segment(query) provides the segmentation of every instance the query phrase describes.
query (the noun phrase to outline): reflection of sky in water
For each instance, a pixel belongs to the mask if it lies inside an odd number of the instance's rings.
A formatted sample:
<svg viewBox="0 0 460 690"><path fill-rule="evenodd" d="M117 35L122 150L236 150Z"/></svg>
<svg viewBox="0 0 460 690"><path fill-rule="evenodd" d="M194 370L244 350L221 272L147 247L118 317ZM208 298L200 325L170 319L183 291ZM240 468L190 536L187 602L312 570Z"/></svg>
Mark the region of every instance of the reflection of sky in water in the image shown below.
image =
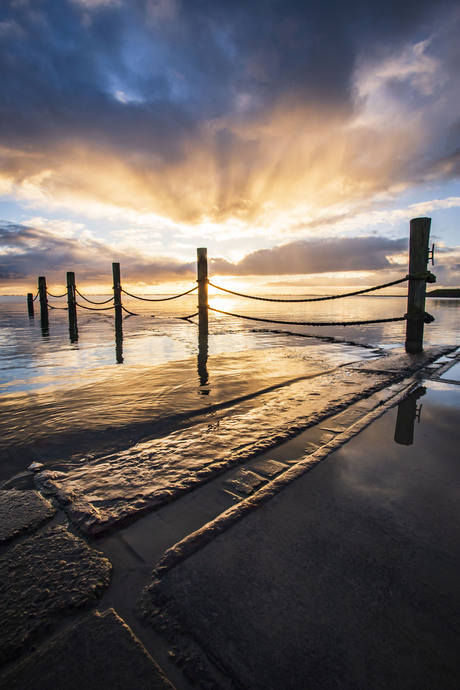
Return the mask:
<svg viewBox="0 0 460 690"><path fill-rule="evenodd" d="M41 335L39 305L35 302L35 319L28 320L25 298L0 298L2 325L0 332L0 390L6 392L61 385L75 385L112 376L116 362L114 325L113 318L106 314L98 314L78 309L78 343L70 343L66 311L51 310L49 317L49 335ZM126 300L126 306L140 315L123 319L123 365L153 365L198 355L197 325L174 317L188 315L196 311L196 294L174 301L155 304ZM337 337L388 348L404 345L405 323L395 323L356 327L326 327L320 328L282 325L245 320L220 315L214 312L210 317L209 354L279 347L310 345L312 340L294 337L285 332ZM267 318L286 320L322 321L379 318L403 315L406 307L405 298L380 297L364 297L328 302L283 304L248 300L227 296L220 296L209 300L226 311ZM427 310L435 315L437 321L425 328L426 343L459 343L458 315L459 300L438 300L427 301Z"/></svg>
<svg viewBox="0 0 460 690"><path fill-rule="evenodd" d="M455 381L459 381L460 383L460 363L458 363L448 369L448 371L441 375L440 379L449 379Z"/></svg>
<svg viewBox="0 0 460 690"><path fill-rule="evenodd" d="M405 515L418 513L419 509L445 511L452 509L444 500L453 487L460 485L460 467L457 462L458 450L458 412L460 408L460 388L455 385L426 380L424 384L427 393L417 401L421 421L413 420L413 444L402 445L394 441L398 408L395 407L331 456L328 462L340 476L340 482L344 492L351 492L355 498L359 495L366 505L380 506L384 509L391 509L398 505L403 506Z"/></svg>

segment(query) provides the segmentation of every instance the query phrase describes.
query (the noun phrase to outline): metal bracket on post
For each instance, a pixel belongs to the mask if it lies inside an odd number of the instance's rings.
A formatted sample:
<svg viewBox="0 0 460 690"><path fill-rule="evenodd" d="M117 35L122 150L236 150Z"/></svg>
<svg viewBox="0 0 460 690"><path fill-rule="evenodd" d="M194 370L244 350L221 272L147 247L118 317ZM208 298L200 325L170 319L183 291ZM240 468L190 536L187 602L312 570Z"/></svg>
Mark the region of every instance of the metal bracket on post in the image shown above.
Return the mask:
<svg viewBox="0 0 460 690"><path fill-rule="evenodd" d="M433 243L431 248L428 253L428 262L431 261L431 264L434 265L435 263L434 258L435 244ZM434 280L433 282L435 282Z"/></svg>

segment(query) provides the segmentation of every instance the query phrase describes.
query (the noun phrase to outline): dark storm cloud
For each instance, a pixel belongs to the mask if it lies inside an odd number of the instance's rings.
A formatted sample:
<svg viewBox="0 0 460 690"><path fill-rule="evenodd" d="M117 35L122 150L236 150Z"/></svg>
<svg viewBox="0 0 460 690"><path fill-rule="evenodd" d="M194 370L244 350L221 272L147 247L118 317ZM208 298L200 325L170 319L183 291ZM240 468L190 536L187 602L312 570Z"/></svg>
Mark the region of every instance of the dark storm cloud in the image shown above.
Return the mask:
<svg viewBox="0 0 460 690"><path fill-rule="evenodd" d="M75 272L78 281L94 284L110 282L112 262L121 262L123 279L131 282L155 284L159 281L195 278L196 270L194 262L182 263L166 258L150 258L135 252L117 252L102 242L86 237L63 237L46 229L2 222L0 226L0 285L14 287L15 283L28 283L32 286L36 284L38 275L45 275L50 283L65 284L65 273L70 270Z"/></svg>
<svg viewBox="0 0 460 690"><path fill-rule="evenodd" d="M394 240L371 236L372 237L328 238L293 242L270 249L259 250L249 254L236 264L223 259L215 259L211 261L212 273L227 275L289 275L347 271L373 271L392 268L391 257L407 250L407 239L398 239Z"/></svg>
<svg viewBox="0 0 460 690"><path fill-rule="evenodd" d="M149 0L133 2L96 3L67 0L38 2L6 0L6 19L1 23L1 132L4 145L37 149L79 139L118 151L134 151L140 156L154 155L149 164L153 166L185 156L184 143L197 135L200 121L238 113L243 118L257 117L278 102L327 103L346 108L350 107L351 83L356 55L365 45L377 49L389 41L392 47L431 21L434 10L432 0L389 0L318 3L264 0L221 2L201 1ZM238 98L244 92L251 97L242 116ZM114 98L117 91L125 94L125 104ZM437 14L449 2L436 4Z"/></svg>

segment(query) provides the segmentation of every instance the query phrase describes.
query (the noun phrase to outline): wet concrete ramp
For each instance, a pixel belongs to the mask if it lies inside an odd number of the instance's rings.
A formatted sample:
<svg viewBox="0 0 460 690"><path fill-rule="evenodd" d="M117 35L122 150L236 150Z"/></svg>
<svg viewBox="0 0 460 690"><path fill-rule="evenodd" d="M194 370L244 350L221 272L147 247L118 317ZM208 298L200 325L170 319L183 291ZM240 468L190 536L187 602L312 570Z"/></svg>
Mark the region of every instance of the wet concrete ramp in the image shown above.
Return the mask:
<svg viewBox="0 0 460 690"><path fill-rule="evenodd" d="M437 384L429 384L424 406L429 428L419 430L412 448L393 442L397 411L392 409L322 463L285 487L280 493L219 533L208 524L209 539L183 559L172 557L168 566L159 569L140 606L144 619L163 632L189 677L199 676L205 686L250 688L254 690L284 690L340 688L347 690L408 690L454 690L460 686L460 659L457 652L460 639L460 550L458 536L458 493L460 486L455 420L458 416L458 397L450 403L443 398L442 414L431 416L429 397L444 394Z"/></svg>
<svg viewBox="0 0 460 690"><path fill-rule="evenodd" d="M85 463L66 472L42 472L38 477L39 485L46 491L55 495L75 522L88 534L97 535L160 506L227 469L270 449L362 398L389 387L421 368L442 353L443 348L432 348L416 357L398 351L377 359L328 368L315 366L309 375L306 371L301 379L273 387L267 392L211 412L187 428L178 430L163 437L143 441L123 451Z"/></svg>

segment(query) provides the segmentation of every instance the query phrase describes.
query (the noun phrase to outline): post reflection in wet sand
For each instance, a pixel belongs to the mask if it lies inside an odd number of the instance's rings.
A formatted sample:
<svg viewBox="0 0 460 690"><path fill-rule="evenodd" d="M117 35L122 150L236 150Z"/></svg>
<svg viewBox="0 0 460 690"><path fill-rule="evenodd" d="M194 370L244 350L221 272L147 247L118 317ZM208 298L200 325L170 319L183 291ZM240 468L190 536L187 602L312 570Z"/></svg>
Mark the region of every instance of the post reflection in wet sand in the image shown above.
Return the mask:
<svg viewBox="0 0 460 690"><path fill-rule="evenodd" d="M414 428L415 420L420 423L421 410L422 406L417 407L417 401L426 394L426 387L420 386L399 403L395 428L394 440L397 444L409 446L413 444L414 436Z"/></svg>

